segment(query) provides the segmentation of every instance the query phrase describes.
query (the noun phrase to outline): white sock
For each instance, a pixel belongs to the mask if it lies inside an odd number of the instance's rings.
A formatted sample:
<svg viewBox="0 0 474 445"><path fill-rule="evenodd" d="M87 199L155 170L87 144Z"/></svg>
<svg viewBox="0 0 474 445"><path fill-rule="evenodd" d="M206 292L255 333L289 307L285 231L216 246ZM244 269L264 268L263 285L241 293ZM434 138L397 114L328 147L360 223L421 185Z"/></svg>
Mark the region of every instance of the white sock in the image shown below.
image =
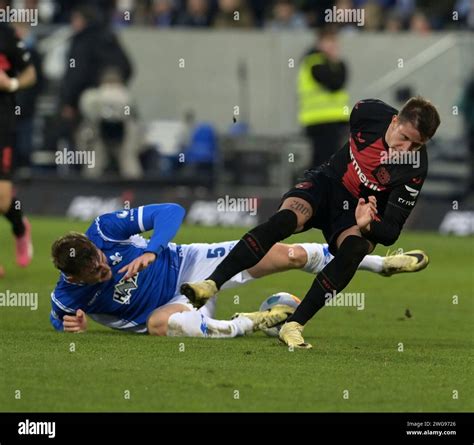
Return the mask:
<svg viewBox="0 0 474 445"><path fill-rule="evenodd" d="M202 312L204 315L210 318L214 318L216 310L217 299L217 295L211 297L205 305L201 307L198 311Z"/></svg>
<svg viewBox="0 0 474 445"><path fill-rule="evenodd" d="M366 255L363 259L358 268L358 270L366 270L378 273L382 271L383 267L383 257L376 255Z"/></svg>
<svg viewBox="0 0 474 445"><path fill-rule="evenodd" d="M327 249L328 244L308 243L296 244L302 247L306 251L308 260L301 270L314 274L318 274L333 257Z"/></svg>
<svg viewBox="0 0 474 445"><path fill-rule="evenodd" d="M233 320L216 320L208 317L200 311L194 310L182 312L172 314L168 321L168 327L167 336L188 337L226 338L230 338L244 335L253 331L253 323L250 319L241 316Z"/></svg>

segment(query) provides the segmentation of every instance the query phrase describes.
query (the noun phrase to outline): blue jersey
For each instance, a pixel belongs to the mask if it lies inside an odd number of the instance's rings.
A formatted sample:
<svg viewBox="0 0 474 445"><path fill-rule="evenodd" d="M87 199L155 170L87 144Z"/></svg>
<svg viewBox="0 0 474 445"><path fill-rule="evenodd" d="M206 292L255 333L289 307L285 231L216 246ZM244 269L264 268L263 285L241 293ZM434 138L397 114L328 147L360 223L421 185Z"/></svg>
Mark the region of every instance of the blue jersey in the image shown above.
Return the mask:
<svg viewBox="0 0 474 445"><path fill-rule="evenodd" d="M96 284L75 284L68 281L63 272L51 296L52 308L50 319L56 330L63 330L63 315L75 315L77 309L81 309L97 322L113 328L143 333L146 332L146 321L151 312L169 301L175 295L179 270L181 265L181 246L169 242L174 237L184 217L184 209L175 203L144 206L134 209L115 212L97 217L85 234L105 255L114 275L109 281ZM146 252L153 252L157 254L157 259L146 268L127 280L123 280L125 273L117 273L120 269ZM154 229L154 233L149 241L137 234Z"/></svg>

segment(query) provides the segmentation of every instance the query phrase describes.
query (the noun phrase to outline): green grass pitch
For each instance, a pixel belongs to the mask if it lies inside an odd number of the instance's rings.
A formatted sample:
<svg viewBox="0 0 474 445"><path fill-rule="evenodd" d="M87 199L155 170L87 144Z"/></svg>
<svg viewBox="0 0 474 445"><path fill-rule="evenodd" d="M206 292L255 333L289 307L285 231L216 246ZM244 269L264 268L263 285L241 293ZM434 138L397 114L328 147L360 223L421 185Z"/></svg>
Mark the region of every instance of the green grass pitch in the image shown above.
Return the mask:
<svg viewBox="0 0 474 445"><path fill-rule="evenodd" d="M365 293L365 310L343 307L326 307L306 326L305 337L315 349L290 351L275 340L260 333L248 337L224 340L161 338L116 332L89 321L89 331L84 334L55 333L49 323L50 293L58 277L49 258L49 247L55 238L69 230L84 231L88 224L58 219L34 218L32 222L36 256L30 268L21 271L12 264L13 246L7 223L0 221L0 263L5 265L7 276L0 281L0 291L39 293L39 308L35 311L25 308L0 307L0 410L19 412L147 411L196 412L290 412L380 412L451 412L474 410L473 371L473 238L460 238L413 232L403 234L395 246L405 249L422 248L430 255L431 263L423 272L385 278L366 272L359 272L346 291ZM287 291L302 297L312 281L310 274L294 271L258 280L243 287L222 292L219 298L218 318L229 318L234 312L256 310L263 299L276 291ZM176 242L214 242L240 238L245 229L209 228L182 226ZM321 241L322 237L317 230L293 237L292 241ZM240 305L234 304L234 295L239 295ZM383 245L375 252L385 255ZM404 316L407 308L412 317ZM459 304L453 304L454 295Z"/></svg>

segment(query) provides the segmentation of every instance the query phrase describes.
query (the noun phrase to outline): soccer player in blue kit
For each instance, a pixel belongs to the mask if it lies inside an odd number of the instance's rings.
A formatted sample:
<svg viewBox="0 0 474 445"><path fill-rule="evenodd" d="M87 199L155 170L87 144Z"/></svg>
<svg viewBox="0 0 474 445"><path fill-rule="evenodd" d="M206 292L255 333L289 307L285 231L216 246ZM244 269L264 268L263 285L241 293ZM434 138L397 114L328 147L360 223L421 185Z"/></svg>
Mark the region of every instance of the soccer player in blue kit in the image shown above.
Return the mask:
<svg viewBox="0 0 474 445"><path fill-rule="evenodd" d="M59 280L51 296L52 307L50 320L56 331L81 332L87 329L86 313L97 322L115 329L155 335L227 338L243 335L284 322L294 309L281 304L268 311L235 314L232 320L215 320L216 296L197 311L179 290L182 282L201 280L227 256L237 241L206 244L179 245L171 242L181 225L185 212L179 204L155 204L106 214L96 218L84 235L72 232L56 240L51 248L54 265L61 271ZM269 274L294 269L300 269L317 274L333 258L326 245L314 243L292 245L277 243L257 265L232 277L223 287L231 288ZM411 265L410 253L385 257L367 256L359 267L385 275L416 270ZM417 271L426 267L429 259L423 254L426 260L418 263ZM151 239L147 240L138 234L153 230Z"/></svg>

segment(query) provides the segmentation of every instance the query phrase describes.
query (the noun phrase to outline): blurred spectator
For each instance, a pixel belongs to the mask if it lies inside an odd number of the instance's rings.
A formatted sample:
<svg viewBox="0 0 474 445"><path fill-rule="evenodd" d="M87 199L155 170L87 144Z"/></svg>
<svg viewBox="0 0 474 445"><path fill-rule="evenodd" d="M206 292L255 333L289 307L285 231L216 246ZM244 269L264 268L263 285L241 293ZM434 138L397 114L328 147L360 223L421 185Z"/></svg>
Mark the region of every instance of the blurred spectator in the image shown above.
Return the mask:
<svg viewBox="0 0 474 445"><path fill-rule="evenodd" d="M104 172L113 173L118 172L120 176L128 179L140 177L141 173L139 162L140 135L132 98L124 83L119 70L115 68L110 68L105 71L97 88L90 88L83 93L80 99L80 110L84 120L78 133L78 146L86 148L95 152L95 168L84 168L83 174L88 177L100 177Z"/></svg>
<svg viewBox="0 0 474 445"><path fill-rule="evenodd" d="M342 145L342 141L347 138L349 115L349 96L344 87L348 78L346 64L340 58L338 37L334 28L324 28L318 32L318 40L313 48L306 53L300 65L298 78L299 110L299 121L312 143L312 167L314 168L326 161Z"/></svg>
<svg viewBox="0 0 474 445"><path fill-rule="evenodd" d="M403 22L401 17L398 13L394 12L392 12L388 14L386 18L384 30L388 32L398 32L403 30Z"/></svg>
<svg viewBox="0 0 474 445"><path fill-rule="evenodd" d="M409 28L412 32L423 35L429 34L431 31L431 26L427 17L422 11L417 11L411 16Z"/></svg>
<svg viewBox="0 0 474 445"><path fill-rule="evenodd" d="M43 86L43 77L41 57L36 48L36 40L34 35L31 31L32 28L26 23L16 23L15 28L18 36L23 42L31 57L31 61L36 71L36 84L27 89L21 90L16 93L16 102L22 112L17 116L16 131L16 147L14 151L15 157L15 163L18 168L30 166L30 158L33 151L33 125L37 99Z"/></svg>
<svg viewBox="0 0 474 445"><path fill-rule="evenodd" d="M267 27L274 30L289 30L302 29L306 28L306 23L303 15L297 11L293 0L277 0L273 7L273 11L272 20L268 23Z"/></svg>
<svg viewBox="0 0 474 445"><path fill-rule="evenodd" d="M159 27L169 27L174 25L176 20L176 12L174 8L174 2L171 0L153 0L152 7L152 25Z"/></svg>
<svg viewBox="0 0 474 445"><path fill-rule="evenodd" d="M326 9L331 9L334 5L334 0L299 0L298 4L301 10L305 16L305 20L306 24L310 27L318 27L326 26L325 17L325 13Z"/></svg>
<svg viewBox="0 0 474 445"><path fill-rule="evenodd" d="M126 54L114 33L102 24L95 8L88 6L80 6L71 14L71 25L74 32L66 63L67 68L62 84L60 93L61 135L69 146L73 145L74 132L79 121L78 102L83 91L98 85L101 74L108 68L113 67L117 69L126 83L132 75L132 67Z"/></svg>
<svg viewBox="0 0 474 445"><path fill-rule="evenodd" d="M73 14L78 8L85 7L94 8L96 11L96 20L101 22L103 24L109 24L114 14L115 8L115 0L54 0L56 5L53 22L58 23L70 23Z"/></svg>
<svg viewBox="0 0 474 445"><path fill-rule="evenodd" d="M364 6L365 16L365 20L364 29L367 31L378 31L382 29L384 23L383 20L383 15L384 15L382 7L376 0L368 0Z"/></svg>
<svg viewBox="0 0 474 445"><path fill-rule="evenodd" d="M134 22L135 14L136 6L137 8L136 0L117 0L116 4L116 8L113 14L112 21L113 25L118 26L130 26Z"/></svg>
<svg viewBox="0 0 474 445"><path fill-rule="evenodd" d="M255 21L251 12L245 0L218 0L218 10L214 18L213 26L217 28L249 28L255 26Z"/></svg>
<svg viewBox="0 0 474 445"><path fill-rule="evenodd" d="M209 0L187 0L186 5L185 11L179 14L177 20L176 24L179 26L194 27L206 27L210 26L210 7Z"/></svg>

